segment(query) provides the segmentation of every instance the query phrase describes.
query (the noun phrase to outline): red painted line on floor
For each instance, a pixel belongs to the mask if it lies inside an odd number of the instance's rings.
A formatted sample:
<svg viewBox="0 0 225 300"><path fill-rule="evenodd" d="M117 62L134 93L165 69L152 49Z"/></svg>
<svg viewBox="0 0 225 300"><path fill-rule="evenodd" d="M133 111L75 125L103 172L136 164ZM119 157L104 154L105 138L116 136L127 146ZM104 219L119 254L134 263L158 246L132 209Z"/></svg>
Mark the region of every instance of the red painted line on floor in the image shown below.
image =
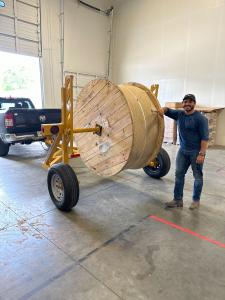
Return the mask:
<svg viewBox="0 0 225 300"><path fill-rule="evenodd" d="M149 218L165 224L184 232L192 235L201 239L209 242L218 246L222 248L225 248L225 244L222 243L216 240L211 239L205 236L203 236L189 229L182 227L164 219L160 218L156 216L152 215L153 216L149 216Z"/></svg>

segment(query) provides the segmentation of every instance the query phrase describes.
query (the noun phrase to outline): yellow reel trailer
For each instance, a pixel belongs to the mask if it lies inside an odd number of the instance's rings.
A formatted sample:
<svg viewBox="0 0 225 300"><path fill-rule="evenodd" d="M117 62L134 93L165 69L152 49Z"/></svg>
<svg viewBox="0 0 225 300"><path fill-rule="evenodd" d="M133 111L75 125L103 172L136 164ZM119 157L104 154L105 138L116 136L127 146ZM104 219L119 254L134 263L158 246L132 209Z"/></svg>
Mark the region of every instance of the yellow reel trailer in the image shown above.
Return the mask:
<svg viewBox="0 0 225 300"><path fill-rule="evenodd" d="M143 168L146 174L155 178L160 178L166 175L170 168L170 159L166 151L161 148L164 134L164 122L163 118L159 113L160 105L157 99L158 89L158 85L153 85L150 89L138 83L129 83L120 85L116 85L107 80L94 80L90 82L84 87L79 95L75 112L73 102L73 76L68 76L65 80L65 85L62 89L62 115L60 124L54 124L42 125L42 131L47 143L52 144L43 166L49 170L48 175L48 187L51 198L54 203L60 210L68 211L77 204L79 197L79 185L77 177L74 171L69 164L69 159L81 156L82 161L94 172L99 175L105 177L113 176L126 169L136 169Z"/></svg>

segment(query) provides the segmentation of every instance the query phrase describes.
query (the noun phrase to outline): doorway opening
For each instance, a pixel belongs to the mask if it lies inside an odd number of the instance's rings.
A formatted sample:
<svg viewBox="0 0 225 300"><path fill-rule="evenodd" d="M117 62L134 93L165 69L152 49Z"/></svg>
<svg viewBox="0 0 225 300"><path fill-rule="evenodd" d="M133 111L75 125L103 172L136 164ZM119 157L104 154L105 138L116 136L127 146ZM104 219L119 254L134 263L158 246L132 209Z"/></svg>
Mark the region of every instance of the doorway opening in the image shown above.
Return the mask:
<svg viewBox="0 0 225 300"><path fill-rule="evenodd" d="M5 52L0 51L0 97L17 97L30 98L36 108L42 108L42 101L41 84L40 69L39 58L35 57L27 56Z"/></svg>

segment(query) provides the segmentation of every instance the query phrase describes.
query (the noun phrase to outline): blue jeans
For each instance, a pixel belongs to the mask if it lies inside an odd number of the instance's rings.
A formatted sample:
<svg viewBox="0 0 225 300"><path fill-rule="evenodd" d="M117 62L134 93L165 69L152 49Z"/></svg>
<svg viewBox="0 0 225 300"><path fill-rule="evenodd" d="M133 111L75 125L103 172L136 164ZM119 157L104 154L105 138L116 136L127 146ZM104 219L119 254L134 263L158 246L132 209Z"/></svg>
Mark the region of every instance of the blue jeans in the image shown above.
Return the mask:
<svg viewBox="0 0 225 300"><path fill-rule="evenodd" d="M202 193L203 181L203 171L202 173L203 165L201 164L197 164L196 161L197 156L199 151L196 151L190 154L188 154L184 153L180 148L179 150L176 159L176 166L175 179L174 196L174 200L178 201L182 201L183 197L183 191L185 179L185 175L187 171L191 164L194 178L194 182L193 195L192 197L193 201L200 201L201 191Z"/></svg>

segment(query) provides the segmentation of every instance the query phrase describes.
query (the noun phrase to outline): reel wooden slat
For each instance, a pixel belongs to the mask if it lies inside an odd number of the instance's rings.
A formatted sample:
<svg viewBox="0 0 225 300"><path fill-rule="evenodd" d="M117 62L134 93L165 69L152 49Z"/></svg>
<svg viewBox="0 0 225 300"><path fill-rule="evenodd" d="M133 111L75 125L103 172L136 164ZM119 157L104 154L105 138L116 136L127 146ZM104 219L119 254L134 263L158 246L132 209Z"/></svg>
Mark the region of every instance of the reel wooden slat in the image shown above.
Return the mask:
<svg viewBox="0 0 225 300"><path fill-rule="evenodd" d="M164 130L164 123L163 119L158 112L160 108L159 102L153 93L146 87L140 84L134 83L123 84L118 86L107 80L93 80L86 85L79 94L74 121L74 127L84 128L99 125L103 127L101 136L92 133L80 134L76 134L76 140L82 160L89 168L99 175L106 177L114 175L125 169L136 169L145 167L149 162L155 158L161 148Z"/></svg>

